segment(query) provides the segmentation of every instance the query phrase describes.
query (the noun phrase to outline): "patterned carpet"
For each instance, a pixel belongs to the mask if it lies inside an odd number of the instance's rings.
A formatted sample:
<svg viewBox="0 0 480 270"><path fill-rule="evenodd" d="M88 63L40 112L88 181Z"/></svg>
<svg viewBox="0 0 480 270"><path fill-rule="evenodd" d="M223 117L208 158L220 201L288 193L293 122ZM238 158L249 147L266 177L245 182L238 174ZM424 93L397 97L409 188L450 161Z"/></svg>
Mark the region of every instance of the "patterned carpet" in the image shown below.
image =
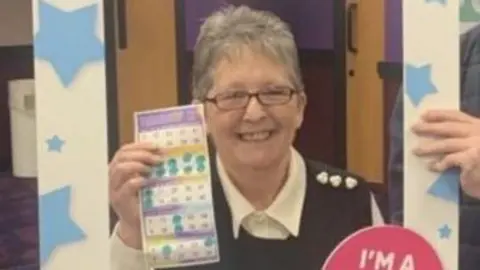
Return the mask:
<svg viewBox="0 0 480 270"><path fill-rule="evenodd" d="M38 270L38 233L37 210L37 198L36 183L35 179L20 179L12 177L10 175L0 173L0 270Z"/></svg>

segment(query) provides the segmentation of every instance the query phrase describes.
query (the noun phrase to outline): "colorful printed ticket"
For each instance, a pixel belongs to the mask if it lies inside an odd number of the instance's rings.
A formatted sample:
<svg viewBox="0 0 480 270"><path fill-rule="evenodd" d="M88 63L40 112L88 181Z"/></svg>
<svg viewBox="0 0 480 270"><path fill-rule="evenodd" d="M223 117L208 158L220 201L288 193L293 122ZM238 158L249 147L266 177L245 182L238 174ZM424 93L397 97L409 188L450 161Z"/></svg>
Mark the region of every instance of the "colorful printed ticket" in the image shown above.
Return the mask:
<svg viewBox="0 0 480 270"><path fill-rule="evenodd" d="M165 152L165 158L152 168L152 172L140 195L141 204L141 216L143 239L143 247L148 265L153 268L169 268L218 262L219 258L211 185L210 166L206 132L202 105L185 106L135 113L136 141L149 141L157 143Z"/></svg>

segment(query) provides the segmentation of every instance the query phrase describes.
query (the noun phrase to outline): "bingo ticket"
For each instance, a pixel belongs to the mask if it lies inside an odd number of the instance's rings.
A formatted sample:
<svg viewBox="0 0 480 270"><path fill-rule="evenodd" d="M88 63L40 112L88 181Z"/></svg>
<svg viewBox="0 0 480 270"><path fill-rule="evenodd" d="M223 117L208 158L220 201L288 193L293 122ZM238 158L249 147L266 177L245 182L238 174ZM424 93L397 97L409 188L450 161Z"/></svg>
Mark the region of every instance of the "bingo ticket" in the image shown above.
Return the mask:
<svg viewBox="0 0 480 270"><path fill-rule="evenodd" d="M158 110L135 113L135 130L136 141L148 141L153 142L163 149L164 154L162 160L154 166L145 186L140 193L140 206L143 241L143 247L148 265L153 268L169 268L218 262L220 258L217 241L211 185L210 166L206 132L202 105L189 105Z"/></svg>

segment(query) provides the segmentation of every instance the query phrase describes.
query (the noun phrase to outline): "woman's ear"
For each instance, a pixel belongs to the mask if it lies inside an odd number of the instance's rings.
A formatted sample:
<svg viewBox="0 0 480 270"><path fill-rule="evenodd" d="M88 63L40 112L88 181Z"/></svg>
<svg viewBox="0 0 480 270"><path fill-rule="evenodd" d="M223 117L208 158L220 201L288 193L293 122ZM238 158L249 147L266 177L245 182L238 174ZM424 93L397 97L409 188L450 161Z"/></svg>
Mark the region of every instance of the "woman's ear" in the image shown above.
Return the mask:
<svg viewBox="0 0 480 270"><path fill-rule="evenodd" d="M303 123L304 118L305 108L307 104L307 97L305 93L306 92L300 92L298 96L298 110L299 110L297 114L297 129L299 129Z"/></svg>
<svg viewBox="0 0 480 270"><path fill-rule="evenodd" d="M301 110L304 110L307 104L307 97L305 93L305 91L304 93L303 91L298 94L299 99L298 97L298 101L299 107Z"/></svg>

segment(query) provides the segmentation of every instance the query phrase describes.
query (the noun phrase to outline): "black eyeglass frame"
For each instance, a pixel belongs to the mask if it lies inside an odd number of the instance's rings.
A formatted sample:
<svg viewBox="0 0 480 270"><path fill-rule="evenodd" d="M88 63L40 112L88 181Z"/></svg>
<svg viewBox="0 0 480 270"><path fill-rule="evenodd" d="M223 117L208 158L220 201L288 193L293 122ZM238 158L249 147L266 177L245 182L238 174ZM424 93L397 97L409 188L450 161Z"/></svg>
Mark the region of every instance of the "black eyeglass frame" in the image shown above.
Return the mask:
<svg viewBox="0 0 480 270"><path fill-rule="evenodd" d="M238 110L246 108L250 102L252 98L256 98L257 102L263 106L267 107L276 106L280 106L289 103L294 95L300 93L300 91L293 89L295 88L284 86L278 86L276 87L272 87L265 90L261 90L256 92L242 91L238 91L234 93L236 94L240 93L244 95L240 97L246 99L242 101L241 106L226 107L219 105L223 100L220 98L224 95L228 95L233 93L229 92L225 93L220 93L212 97L207 97L203 99L203 102L209 102L215 105L218 109L223 110ZM285 90L285 99L278 102L265 102L265 98L262 99L262 94L264 98L269 91L274 91L276 90Z"/></svg>

